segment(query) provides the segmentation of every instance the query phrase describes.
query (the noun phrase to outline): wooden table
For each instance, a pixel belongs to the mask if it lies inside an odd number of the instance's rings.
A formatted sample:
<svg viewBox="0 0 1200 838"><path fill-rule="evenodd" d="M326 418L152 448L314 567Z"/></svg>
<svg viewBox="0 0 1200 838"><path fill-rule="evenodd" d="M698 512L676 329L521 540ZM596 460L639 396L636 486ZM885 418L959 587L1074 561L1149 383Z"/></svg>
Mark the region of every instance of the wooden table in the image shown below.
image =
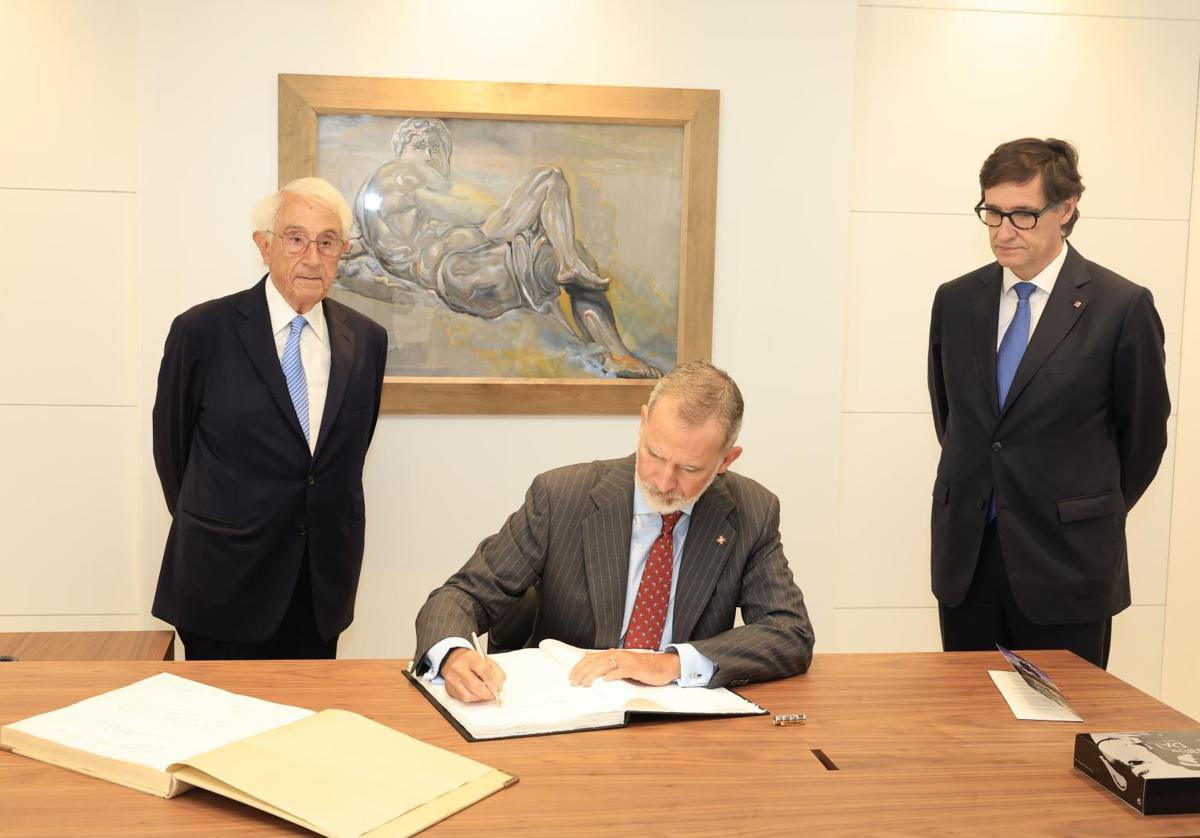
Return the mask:
<svg viewBox="0 0 1200 838"><path fill-rule="evenodd" d="M0 724L42 712L165 670L245 694L314 708L343 707L518 776L520 782L434 827L433 833L489 838L502 835L766 834L926 834L1200 835L1200 815L1141 817L1071 767L1075 732L1194 728L1198 723L1066 652L1030 652L1028 657L1052 675L1085 720L1085 724L1016 721L985 672L1006 667L998 653L817 655L809 675L738 690L773 713L806 712L808 726L774 727L769 717L647 723L623 729L467 744L402 676L402 661L369 661L106 663L15 663L0 666ZM200 790L167 801L0 751L0 833L23 835L271 835L307 833L262 813ZM828 770L812 753L821 749L838 770Z"/></svg>
<svg viewBox="0 0 1200 838"><path fill-rule="evenodd" d="M78 661L101 660L119 661L150 660L155 661L174 660L174 632L169 630L157 631L71 632L44 632L0 633L0 655L12 656L21 661Z"/></svg>

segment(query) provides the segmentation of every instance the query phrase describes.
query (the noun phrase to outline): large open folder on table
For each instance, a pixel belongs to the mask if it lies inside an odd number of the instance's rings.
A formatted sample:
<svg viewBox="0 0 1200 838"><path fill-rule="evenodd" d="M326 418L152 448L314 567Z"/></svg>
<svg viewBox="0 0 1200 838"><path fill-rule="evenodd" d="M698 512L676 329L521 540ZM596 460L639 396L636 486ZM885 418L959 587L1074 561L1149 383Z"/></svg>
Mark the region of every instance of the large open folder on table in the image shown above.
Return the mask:
<svg viewBox="0 0 1200 838"><path fill-rule="evenodd" d="M388 836L413 834L512 783L515 779L478 762L435 747L359 715L341 710L312 711L240 695L164 672L57 710L0 727L0 748L169 799L195 785L242 802L326 836Z"/></svg>
<svg viewBox="0 0 1200 838"><path fill-rule="evenodd" d="M596 681L590 686L571 686L567 675L586 651L554 640L544 640L536 647L491 656L507 675L501 696L502 702L465 703L449 696L444 686L409 673L409 678L464 737L471 741L619 727L641 716L675 717L679 718L760 715L767 711L725 688L681 687L677 685L648 686L626 681Z"/></svg>

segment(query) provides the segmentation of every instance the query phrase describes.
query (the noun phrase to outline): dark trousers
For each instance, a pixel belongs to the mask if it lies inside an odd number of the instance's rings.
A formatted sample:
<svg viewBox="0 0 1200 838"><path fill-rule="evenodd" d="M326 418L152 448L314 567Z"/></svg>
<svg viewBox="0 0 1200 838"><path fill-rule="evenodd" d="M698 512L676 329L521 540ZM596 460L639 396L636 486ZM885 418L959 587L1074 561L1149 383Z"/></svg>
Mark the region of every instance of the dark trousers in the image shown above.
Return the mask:
<svg viewBox="0 0 1200 838"><path fill-rule="evenodd" d="M1102 668L1107 668L1111 636L1111 618L1095 622L1054 625L1033 624L1020 611L1013 597L1004 563L996 521L992 520L986 527L974 576L966 597L960 605L953 607L939 605L939 617L944 651L973 651L994 650L997 643L1011 650L1066 649Z"/></svg>
<svg viewBox="0 0 1200 838"><path fill-rule="evenodd" d="M307 553L302 563L294 589L281 624L272 636L260 643L248 643L214 640L180 628L178 633L185 647L185 658L189 660L309 659L335 659L338 636L328 639L322 638L316 624Z"/></svg>

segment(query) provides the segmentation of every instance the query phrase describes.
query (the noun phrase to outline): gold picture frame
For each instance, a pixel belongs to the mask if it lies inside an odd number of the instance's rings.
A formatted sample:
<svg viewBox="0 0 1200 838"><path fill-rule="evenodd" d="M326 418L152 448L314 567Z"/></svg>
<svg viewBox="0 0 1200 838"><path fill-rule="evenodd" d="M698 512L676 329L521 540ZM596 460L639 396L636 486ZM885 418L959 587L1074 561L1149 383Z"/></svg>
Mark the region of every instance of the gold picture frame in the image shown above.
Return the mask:
<svg viewBox="0 0 1200 838"><path fill-rule="evenodd" d="M551 122L681 126L683 144L676 350L677 362L711 357L719 91L712 90L476 82L281 74L278 78L278 173L280 185L317 172L318 116L329 114L358 114ZM385 379L382 411L395 414L632 414L645 402L655 381L601 378L489 378L390 376Z"/></svg>

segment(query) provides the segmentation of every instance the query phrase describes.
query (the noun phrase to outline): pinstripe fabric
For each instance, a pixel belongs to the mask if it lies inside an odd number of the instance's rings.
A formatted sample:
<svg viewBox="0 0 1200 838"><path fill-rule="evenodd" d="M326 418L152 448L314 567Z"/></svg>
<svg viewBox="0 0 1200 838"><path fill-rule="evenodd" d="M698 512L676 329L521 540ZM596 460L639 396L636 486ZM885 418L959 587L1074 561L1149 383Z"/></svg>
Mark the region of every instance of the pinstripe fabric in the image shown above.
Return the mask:
<svg viewBox="0 0 1200 838"><path fill-rule="evenodd" d="M464 567L432 594L417 616L417 661L442 638L486 631L532 585L540 588L541 606L533 642L550 637L581 647L610 648L618 642L629 570L634 458L571 465L536 476L522 505L495 534L483 540ZM806 671L811 658L813 634L801 592L794 582L779 536L778 498L752 480L729 472L718 477L694 507L680 565L672 630L674 642L689 642L719 667L710 686L768 680ZM745 625L732 626L739 608Z"/></svg>
<svg viewBox="0 0 1200 838"><path fill-rule="evenodd" d="M281 362L289 394L306 441L311 442L309 418L309 401L307 383L300 353L300 337L308 321L301 315L297 315L291 322L289 333Z"/></svg>

